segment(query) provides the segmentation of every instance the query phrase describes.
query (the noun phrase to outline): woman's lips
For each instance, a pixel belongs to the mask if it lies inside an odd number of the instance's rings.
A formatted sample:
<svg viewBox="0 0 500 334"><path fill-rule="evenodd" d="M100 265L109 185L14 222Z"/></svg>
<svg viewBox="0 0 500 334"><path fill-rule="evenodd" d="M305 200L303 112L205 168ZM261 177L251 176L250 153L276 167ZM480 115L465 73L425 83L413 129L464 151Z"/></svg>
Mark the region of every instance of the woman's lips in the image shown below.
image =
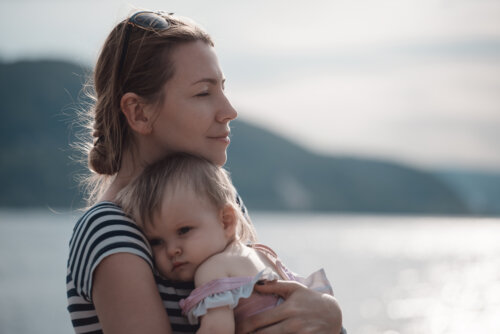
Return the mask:
<svg viewBox="0 0 500 334"><path fill-rule="evenodd" d="M230 143L229 133L228 133L218 136L214 136L208 137L211 139L212 139L228 144Z"/></svg>

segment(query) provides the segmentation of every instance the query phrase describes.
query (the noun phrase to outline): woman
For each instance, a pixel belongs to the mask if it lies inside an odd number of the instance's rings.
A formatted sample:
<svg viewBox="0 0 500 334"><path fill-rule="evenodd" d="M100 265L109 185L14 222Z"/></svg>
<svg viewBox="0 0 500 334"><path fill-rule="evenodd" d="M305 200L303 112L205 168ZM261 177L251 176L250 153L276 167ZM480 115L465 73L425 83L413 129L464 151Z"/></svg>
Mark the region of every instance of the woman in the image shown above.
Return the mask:
<svg viewBox="0 0 500 334"><path fill-rule="evenodd" d="M171 153L186 152L203 157L218 165L226 163L226 150L229 143L229 123L238 115L224 94L224 78L217 59L210 36L190 21L160 12L138 12L121 22L111 31L100 54L94 73L95 105L92 110L93 143L88 154L90 168L97 178L91 191L91 207L76 224L70 244L67 281L69 310L75 331L79 333L193 333L196 329L181 315L178 300L187 296L194 284L170 282L159 277L152 263L150 248L141 232L114 202L118 192L140 174L144 167ZM236 332L247 333L263 328L259 333L340 333L341 311L333 298L310 290L294 282L274 282L259 287L259 292L279 294L286 301L275 309L255 316L242 323Z"/></svg>

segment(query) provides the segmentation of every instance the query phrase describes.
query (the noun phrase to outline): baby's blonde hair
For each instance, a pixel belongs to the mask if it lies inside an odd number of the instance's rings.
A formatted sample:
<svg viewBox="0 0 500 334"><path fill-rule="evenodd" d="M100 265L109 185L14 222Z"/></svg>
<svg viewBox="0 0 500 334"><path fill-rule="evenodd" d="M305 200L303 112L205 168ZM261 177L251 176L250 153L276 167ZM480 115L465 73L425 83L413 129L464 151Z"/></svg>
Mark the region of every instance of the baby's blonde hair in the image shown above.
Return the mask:
<svg viewBox="0 0 500 334"><path fill-rule="evenodd" d="M140 227L144 228L148 224L152 224L154 215L159 211L166 196L175 196L176 187L190 187L198 196L206 196L216 208L221 209L228 205L232 206L236 215L236 238L243 242L256 242L255 230L248 216L243 215L241 208L237 201L237 193L226 170L217 166L205 159L184 153L176 153L146 167L140 176L124 188L118 195L116 200L126 213L132 217Z"/></svg>

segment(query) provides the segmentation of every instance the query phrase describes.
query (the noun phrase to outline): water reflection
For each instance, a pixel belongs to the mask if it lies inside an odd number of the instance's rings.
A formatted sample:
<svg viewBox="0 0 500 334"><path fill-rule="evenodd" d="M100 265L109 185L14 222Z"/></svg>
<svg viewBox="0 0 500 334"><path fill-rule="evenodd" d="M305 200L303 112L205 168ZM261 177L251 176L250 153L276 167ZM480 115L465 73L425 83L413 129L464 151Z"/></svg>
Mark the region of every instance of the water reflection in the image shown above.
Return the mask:
<svg viewBox="0 0 500 334"><path fill-rule="evenodd" d="M444 261L437 261L429 264L424 270L411 273L411 284L408 284L408 272L402 271L399 284L389 291L387 298L387 314L391 320L402 321L399 329L401 333L496 333L500 328L500 261L498 257L486 256L485 257L457 258L450 258Z"/></svg>
<svg viewBox="0 0 500 334"><path fill-rule="evenodd" d="M500 328L500 219L356 216L307 214L253 214L260 241L273 247L288 266L298 273L307 274L319 268L324 267L343 309L345 324L349 334L424 334L498 333ZM45 212L0 212L0 308L0 333L67 333L72 330L66 313L65 284L67 244L71 233L73 217Z"/></svg>
<svg viewBox="0 0 500 334"><path fill-rule="evenodd" d="M310 272L313 266L324 266L343 307L346 326L351 334L397 334L430 333L434 334L485 333L499 333L500 326L500 219L426 217L411 217L341 216L327 218L290 216L285 219L275 216L272 222L287 225L287 234L279 241L280 253L293 268L302 272ZM259 224L258 229L261 235L279 233L280 228L271 223L266 216L267 223ZM270 242L278 241L274 237Z"/></svg>

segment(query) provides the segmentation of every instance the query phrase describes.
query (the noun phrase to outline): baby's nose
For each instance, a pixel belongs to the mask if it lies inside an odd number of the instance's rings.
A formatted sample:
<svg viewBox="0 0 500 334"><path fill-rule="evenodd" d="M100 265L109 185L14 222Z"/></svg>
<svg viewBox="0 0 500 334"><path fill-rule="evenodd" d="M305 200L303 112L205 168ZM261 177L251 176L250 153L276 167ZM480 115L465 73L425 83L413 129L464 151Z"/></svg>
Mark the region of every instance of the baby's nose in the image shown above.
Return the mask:
<svg viewBox="0 0 500 334"><path fill-rule="evenodd" d="M182 253L181 249L179 245L170 245L168 248L167 253L168 251L168 256L171 258L173 258L181 254Z"/></svg>

